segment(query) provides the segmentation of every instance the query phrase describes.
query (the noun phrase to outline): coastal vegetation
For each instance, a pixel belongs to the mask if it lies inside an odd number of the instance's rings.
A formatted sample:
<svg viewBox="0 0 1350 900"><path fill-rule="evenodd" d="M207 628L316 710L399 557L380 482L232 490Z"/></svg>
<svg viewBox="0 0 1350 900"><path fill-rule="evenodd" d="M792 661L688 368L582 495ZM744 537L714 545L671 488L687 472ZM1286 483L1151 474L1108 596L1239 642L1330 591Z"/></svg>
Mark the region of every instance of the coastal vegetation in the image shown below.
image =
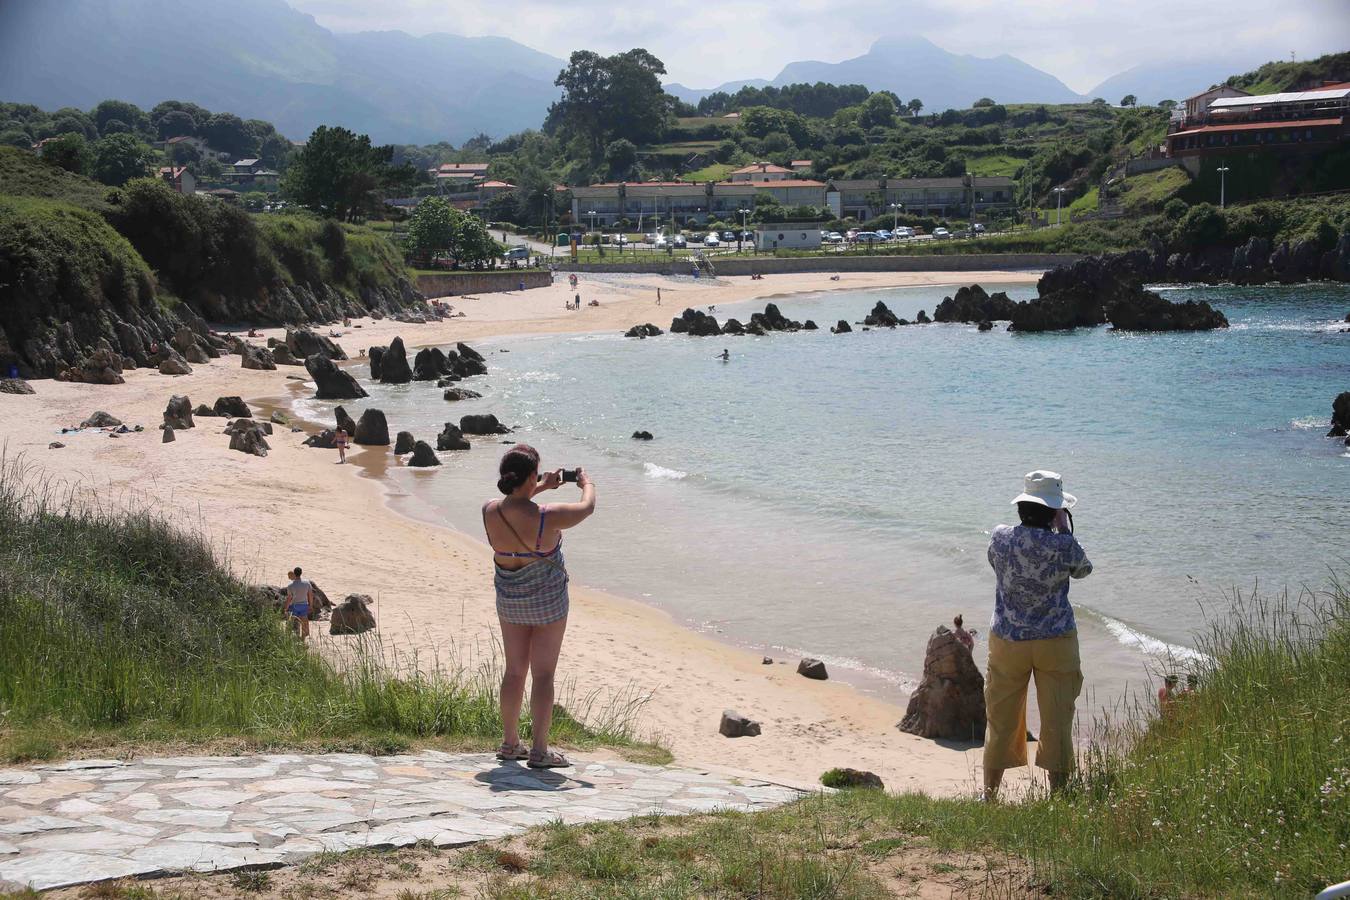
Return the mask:
<svg viewBox="0 0 1350 900"><path fill-rule="evenodd" d="M360 640L332 659L312 652L286 632L281 615L258 590L237 578L203 536L184 529L146 506L123 507L79 489L42 481L22 459L0 458L0 760L49 759L102 748L152 749L166 745L204 745L237 750L294 747L391 752L412 746L481 747L499 739L501 727L492 662L467 670L450 667L452 662L396 658L391 648ZM659 760L663 752L634 741L631 726L641 698L619 698L605 706L583 696L568 704L587 725L560 708L554 718L554 740L581 747L605 745Z"/></svg>

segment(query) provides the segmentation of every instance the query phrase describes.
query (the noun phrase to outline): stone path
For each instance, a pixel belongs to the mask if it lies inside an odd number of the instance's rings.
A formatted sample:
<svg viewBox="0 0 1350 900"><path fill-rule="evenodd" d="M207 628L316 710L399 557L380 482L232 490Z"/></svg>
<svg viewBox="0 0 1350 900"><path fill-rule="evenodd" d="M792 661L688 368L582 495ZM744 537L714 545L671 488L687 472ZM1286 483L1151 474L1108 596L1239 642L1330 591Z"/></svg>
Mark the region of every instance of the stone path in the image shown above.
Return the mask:
<svg viewBox="0 0 1350 900"><path fill-rule="evenodd" d="M131 761L86 760L29 768L0 769L0 889L47 889L127 877L152 877L184 871L213 872L293 864L322 851L404 847L423 840L444 848L502 837L557 820L570 824L621 819L643 814L679 814L726 809L757 811L799 798L801 791L763 781L734 778L693 769L579 761L570 769L535 771L520 763L501 763L488 754L451 754L425 750L414 755L379 757L351 754L152 758Z"/></svg>

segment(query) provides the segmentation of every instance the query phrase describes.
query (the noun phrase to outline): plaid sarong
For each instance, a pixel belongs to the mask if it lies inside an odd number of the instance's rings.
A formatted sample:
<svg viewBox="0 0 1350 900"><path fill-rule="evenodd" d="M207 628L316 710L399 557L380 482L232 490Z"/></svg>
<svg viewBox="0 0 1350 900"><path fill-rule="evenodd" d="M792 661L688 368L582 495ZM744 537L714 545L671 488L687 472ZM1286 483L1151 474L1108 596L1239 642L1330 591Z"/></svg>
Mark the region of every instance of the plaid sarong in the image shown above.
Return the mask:
<svg viewBox="0 0 1350 900"><path fill-rule="evenodd" d="M495 565L496 610L500 618L507 623L519 625L546 625L566 618L569 610L568 580L561 548L517 570L508 570Z"/></svg>

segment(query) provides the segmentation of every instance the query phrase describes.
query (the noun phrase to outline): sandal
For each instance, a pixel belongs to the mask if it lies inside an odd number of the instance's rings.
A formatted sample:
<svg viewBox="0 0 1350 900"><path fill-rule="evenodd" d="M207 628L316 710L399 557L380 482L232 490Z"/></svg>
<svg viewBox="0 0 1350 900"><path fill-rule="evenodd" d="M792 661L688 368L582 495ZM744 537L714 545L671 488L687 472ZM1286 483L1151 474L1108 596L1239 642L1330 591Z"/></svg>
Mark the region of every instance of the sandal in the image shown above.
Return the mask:
<svg viewBox="0 0 1350 900"><path fill-rule="evenodd" d="M529 754L527 766L533 769L549 769L570 767L572 764L565 756L558 752L550 749L537 756L532 752Z"/></svg>
<svg viewBox="0 0 1350 900"><path fill-rule="evenodd" d="M512 744L502 743L496 751L496 758L501 761L513 761L526 760L530 758L530 752L522 743L518 742Z"/></svg>

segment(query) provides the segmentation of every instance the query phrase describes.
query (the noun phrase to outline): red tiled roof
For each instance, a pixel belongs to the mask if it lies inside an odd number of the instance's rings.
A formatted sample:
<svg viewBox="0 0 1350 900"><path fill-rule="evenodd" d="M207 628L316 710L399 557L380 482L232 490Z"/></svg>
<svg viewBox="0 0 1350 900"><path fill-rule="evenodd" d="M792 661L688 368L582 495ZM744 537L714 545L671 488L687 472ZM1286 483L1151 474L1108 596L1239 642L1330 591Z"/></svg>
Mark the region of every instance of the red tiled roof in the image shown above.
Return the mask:
<svg viewBox="0 0 1350 900"><path fill-rule="evenodd" d="M194 136L188 135L181 135L170 138L165 141L166 144L174 144L190 140L195 140Z"/></svg>
<svg viewBox="0 0 1350 900"><path fill-rule="evenodd" d="M769 163L756 163L735 170L730 174L765 173L781 173L788 174L792 170Z"/></svg>
<svg viewBox="0 0 1350 900"><path fill-rule="evenodd" d="M1258 130L1301 128L1341 125L1344 118L1326 118L1311 120L1298 120L1271 122L1253 122L1201 127L1171 134L1168 138L1193 135Z"/></svg>
<svg viewBox="0 0 1350 900"><path fill-rule="evenodd" d="M745 186L758 187L763 189L801 187L826 187L823 182L807 179L781 179L777 180L763 180L757 181L753 180L732 182L728 181L719 182L718 184L734 186Z"/></svg>
<svg viewBox="0 0 1350 900"><path fill-rule="evenodd" d="M483 183L480 187L487 188L505 188L514 189L515 185L502 181L488 181Z"/></svg>
<svg viewBox="0 0 1350 900"><path fill-rule="evenodd" d="M438 167L441 172L459 171L468 172L477 172L486 171L489 165L488 163L443 163Z"/></svg>

